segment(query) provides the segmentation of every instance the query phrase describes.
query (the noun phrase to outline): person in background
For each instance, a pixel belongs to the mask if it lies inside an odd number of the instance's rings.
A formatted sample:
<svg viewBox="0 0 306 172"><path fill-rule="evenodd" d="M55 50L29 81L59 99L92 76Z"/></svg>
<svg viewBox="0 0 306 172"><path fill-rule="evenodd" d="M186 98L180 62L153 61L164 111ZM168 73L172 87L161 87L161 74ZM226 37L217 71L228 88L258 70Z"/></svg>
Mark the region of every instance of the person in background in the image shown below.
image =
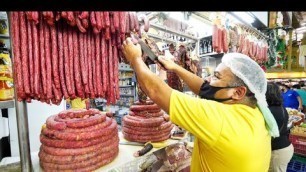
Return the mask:
<svg viewBox="0 0 306 172"><path fill-rule="evenodd" d="M289 130L287 129L288 121L289 116L287 110L284 108L282 98L281 92L278 85L274 83L268 83L267 88L266 97L269 108L273 115L278 125L279 130L280 132L280 136L273 139L272 140L271 144L272 150L271 160L270 165L269 172L286 172L287 166L291 159L293 155L294 149L289 139Z"/></svg>
<svg viewBox="0 0 306 172"><path fill-rule="evenodd" d="M292 88L298 93L302 100L302 104L303 108L302 112L305 113L306 111L306 90L301 88L302 87L300 86L304 84L297 84L295 86L294 84Z"/></svg>
<svg viewBox="0 0 306 172"><path fill-rule="evenodd" d="M138 82L150 99L170 115L170 120L191 133L195 138L190 171L221 172L261 172L268 171L270 162L271 152L271 137L278 137L279 133L277 124L268 107L265 97L267 86L267 81L264 72L257 63L247 56L239 53L228 53L223 56L222 63L218 65L210 81L206 81L175 63L168 57L159 56L158 60L164 65L166 69L175 72L188 86L196 95L200 95L201 98L194 97L178 91L171 88L156 75L152 73L142 60L142 53L140 45L132 42L131 38L127 38L123 43L123 53L126 58L137 75Z"/></svg>
<svg viewBox="0 0 306 172"><path fill-rule="evenodd" d="M80 98L76 98L72 100L68 99L67 102L68 103L70 104L70 108L75 109L89 109L90 107L90 100L88 99L83 99L83 100Z"/></svg>
<svg viewBox="0 0 306 172"><path fill-rule="evenodd" d="M291 108L299 110L303 110L302 101L302 100L299 94L295 90L291 89L290 88L289 86L285 84L281 84L280 87L282 92L283 102L284 107L289 108Z"/></svg>

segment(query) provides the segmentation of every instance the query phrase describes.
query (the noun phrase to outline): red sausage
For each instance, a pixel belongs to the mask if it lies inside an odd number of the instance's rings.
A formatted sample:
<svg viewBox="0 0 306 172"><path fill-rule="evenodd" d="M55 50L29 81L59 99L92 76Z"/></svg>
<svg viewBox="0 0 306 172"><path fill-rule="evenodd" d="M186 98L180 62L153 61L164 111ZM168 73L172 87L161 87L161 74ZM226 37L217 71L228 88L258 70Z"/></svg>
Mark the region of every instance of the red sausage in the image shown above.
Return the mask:
<svg viewBox="0 0 306 172"><path fill-rule="evenodd" d="M95 56L96 60L95 61L96 69L95 73L96 71L96 79L95 77L96 83L95 82L97 89L96 95L100 97L104 97L104 95L101 82L102 82L101 77L102 79L101 74L101 64L100 59L101 61L100 54L101 50L100 43L100 35L94 35L95 39L95 48L96 48L95 52Z"/></svg>
<svg viewBox="0 0 306 172"><path fill-rule="evenodd" d="M21 43L20 48L21 46L21 56L22 68L22 72L23 78L22 78L24 86L24 90L26 94L30 94L31 93L29 79L29 71L28 66L29 68L28 59L28 46L27 48L28 42L27 33L25 13L23 12L19 12L20 16L20 26L21 34L20 32Z"/></svg>
<svg viewBox="0 0 306 172"><path fill-rule="evenodd" d="M126 12L122 11L120 11L119 14L119 18L120 28L120 32L121 34L125 34L126 32L126 16L125 18Z"/></svg>
<svg viewBox="0 0 306 172"><path fill-rule="evenodd" d="M74 72L76 88L77 96L81 98L84 98L85 95L84 94L81 82L80 69L80 63L79 65L80 60L79 47L78 45L80 41L79 42L78 36L76 31L74 29L73 34L73 48L74 68Z"/></svg>
<svg viewBox="0 0 306 172"><path fill-rule="evenodd" d="M29 67L30 84L30 88L31 96L32 98L34 95L34 74L35 76L34 69L34 59L33 54L34 46L32 31L32 22L28 21L27 24L27 32L28 36L27 34L28 40L28 47L29 51L28 52L29 64L28 69Z"/></svg>
<svg viewBox="0 0 306 172"><path fill-rule="evenodd" d="M57 36L58 40L58 44L59 62L59 74L62 92L64 96L65 99L68 99L69 97L66 86L65 81L64 61L64 47L66 46L67 49L67 45L64 45L63 38L63 29L61 23L59 23L58 26L58 32ZM66 64L65 67L67 67Z"/></svg>
<svg viewBox="0 0 306 172"><path fill-rule="evenodd" d="M58 63L58 51L57 38L58 30L57 32L56 27L50 27L51 31L51 35L52 49L52 70L53 74L54 82L56 88L59 89L61 88L60 82L59 73L58 68L59 70Z"/></svg>
<svg viewBox="0 0 306 172"><path fill-rule="evenodd" d="M90 97L93 98L95 97L94 92L93 84L92 80L93 76L92 59L91 44L91 36L90 31L87 35L87 50L88 56L87 54L86 59L88 62L88 80L90 93Z"/></svg>
<svg viewBox="0 0 306 172"><path fill-rule="evenodd" d="M68 53L69 63L68 62L70 72L70 76L69 78L71 83L72 91L72 95L69 96L72 98L74 98L76 96L75 93L76 92L75 89L74 74L75 74L74 71L74 50L73 35L72 30L68 25L67 29L68 27L68 51L69 49Z"/></svg>
<svg viewBox="0 0 306 172"><path fill-rule="evenodd" d="M44 25L45 30L44 34L45 42L45 48L46 66L46 80L47 86L46 84L47 90L47 99L51 99L52 97L52 70L51 59L51 55L50 37L50 29L48 25Z"/></svg>

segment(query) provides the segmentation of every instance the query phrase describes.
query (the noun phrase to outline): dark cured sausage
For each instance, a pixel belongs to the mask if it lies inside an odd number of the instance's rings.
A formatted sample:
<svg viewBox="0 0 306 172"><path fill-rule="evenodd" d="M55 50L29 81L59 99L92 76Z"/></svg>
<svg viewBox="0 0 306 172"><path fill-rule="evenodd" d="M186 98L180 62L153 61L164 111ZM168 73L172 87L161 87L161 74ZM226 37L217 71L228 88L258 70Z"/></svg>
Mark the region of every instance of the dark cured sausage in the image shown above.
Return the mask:
<svg viewBox="0 0 306 172"><path fill-rule="evenodd" d="M84 65L80 65L83 67L82 72L83 83L87 83L85 85L85 92L86 94L90 94L90 89L89 87L88 74L89 76L88 72L89 68L88 70L88 58L89 60L87 49L88 44L87 43L87 38L88 34L84 34L83 38L82 39L84 40L82 40L84 44L83 51L83 62L85 63L80 63ZM89 96L85 97L88 98L89 98ZM80 41L80 45L81 47L81 43Z"/></svg>
<svg viewBox="0 0 306 172"><path fill-rule="evenodd" d="M33 45L34 51L33 55L34 61L34 89L35 95L37 95L39 94L39 90L40 74L40 70L39 61L40 63L39 48L38 35L37 28L35 24L36 23L32 23L33 39Z"/></svg>
<svg viewBox="0 0 306 172"><path fill-rule="evenodd" d="M175 125L173 125L169 126L169 127L162 130L156 131L148 131L136 130L125 127L122 128L122 131L129 134L143 136L152 136L152 135L156 136L161 135L170 134L170 132L174 126Z"/></svg>
<svg viewBox="0 0 306 172"><path fill-rule="evenodd" d="M65 82L65 78L64 63L64 47L68 45L64 45L63 38L63 30L62 25L60 22L58 25L58 35L57 33L58 39L58 45L59 61L59 70L60 80L62 92L64 96L65 99L68 99L69 97L66 86ZM65 64L65 68L67 67Z"/></svg>
<svg viewBox="0 0 306 172"><path fill-rule="evenodd" d="M40 39L40 58L41 70L42 86L43 92L45 96L47 93L47 89L46 84L47 86L46 69L46 65L45 48L45 44L44 39L45 39L44 35L45 29L44 25L45 25L43 22L42 15L40 18L40 31L39 35Z"/></svg>
<svg viewBox="0 0 306 172"><path fill-rule="evenodd" d="M28 59L28 53L27 40L28 42L27 36L26 19L25 13L23 12L19 12L20 16L20 27L21 31L20 35L21 40L20 44L21 42L20 48L21 46L21 52L22 72L23 78L22 78L24 86L24 90L26 94L30 94L31 93L30 88L29 77L29 73L28 66L29 68Z"/></svg>
<svg viewBox="0 0 306 172"><path fill-rule="evenodd" d="M45 24L44 26L45 32L44 31L45 44L45 48L46 66L46 79L47 95L47 99L51 99L52 97L52 70L51 59L51 55L50 37L50 28L49 26Z"/></svg>
<svg viewBox="0 0 306 172"><path fill-rule="evenodd" d="M85 62L85 58L86 58L84 54L84 34L80 33L79 34L79 48L80 54L79 52L80 57L79 55L80 59L80 64L81 70L80 70L83 83L82 81L82 83L85 85L87 85L87 79L86 74L87 72Z"/></svg>
<svg viewBox="0 0 306 172"><path fill-rule="evenodd" d="M109 12L105 11L104 10L103 15L106 28L109 27L110 27L110 19Z"/></svg>
<svg viewBox="0 0 306 172"><path fill-rule="evenodd" d="M105 121L106 119L106 115L104 114L96 114L84 119L82 118L71 119L67 120L59 118L60 117L55 117L55 121L64 122L65 122L67 127L72 128L80 128L92 126L100 123Z"/></svg>
<svg viewBox="0 0 306 172"><path fill-rule="evenodd" d="M119 14L119 19L120 27L120 31L121 35L125 34L126 32L126 17L125 16L126 12L120 11Z"/></svg>
<svg viewBox="0 0 306 172"><path fill-rule="evenodd" d="M219 37L218 33L218 29L217 25L214 24L213 26L213 30L212 34L213 32L212 37L212 45L215 52L216 52L219 47L218 40L219 40L218 35Z"/></svg>
<svg viewBox="0 0 306 172"><path fill-rule="evenodd" d="M27 30L28 46L28 54L29 66L28 64L29 71L30 87L31 97L35 96L34 95L34 66L33 49L34 43L32 39L33 38L32 34L32 30L31 23L33 23L28 20L27 23Z"/></svg>
<svg viewBox="0 0 306 172"><path fill-rule="evenodd" d="M111 41L108 41L108 58L109 62L108 67L109 65L108 69L109 73L109 84L108 82L109 88L109 92L110 94L108 95L110 102L111 103L115 103L115 99L113 93L114 95L114 87L113 83L114 83L113 77L114 79L113 70L113 61L112 50Z"/></svg>
<svg viewBox="0 0 306 172"><path fill-rule="evenodd" d="M130 134L123 132L124 138L128 140L133 141L145 143L149 141L153 142L157 142L167 140L170 136L170 132L168 135L168 133L160 135L148 136L142 136Z"/></svg>
<svg viewBox="0 0 306 172"><path fill-rule="evenodd" d="M129 125L137 127L155 127L159 126L163 123L164 119L162 118L157 118L141 119L141 120L136 118L132 118L132 116L127 115L123 117L123 122L125 125Z"/></svg>
<svg viewBox="0 0 306 172"><path fill-rule="evenodd" d="M105 39L101 33L101 58L102 74L103 92L106 93L107 89L107 79L106 64L107 66L106 61L106 57L107 59L106 52L107 49L106 46L107 45Z"/></svg>
<svg viewBox="0 0 306 172"><path fill-rule="evenodd" d="M80 70L80 66L79 62L80 58L79 53L79 47L78 45L79 41L78 36L76 31L73 31L73 47L74 69L74 74L75 78L76 90L78 97L83 98L84 98L84 94L81 82Z"/></svg>
<svg viewBox="0 0 306 172"><path fill-rule="evenodd" d="M120 12L117 11L113 12L113 20L114 26L116 31L119 31L120 22L119 21L119 13Z"/></svg>
<svg viewBox="0 0 306 172"><path fill-rule="evenodd" d="M61 140L49 138L43 135L40 135L40 142L45 145L48 146L58 148L69 148L67 149L76 148L81 148L96 145L100 143L108 140L113 138L117 134L114 130L114 132L107 136L102 136L104 137L94 139L79 141L73 141Z"/></svg>
<svg viewBox="0 0 306 172"><path fill-rule="evenodd" d="M95 63L96 65L95 52L95 40L94 35L91 31L90 35L91 37L91 46L90 44L91 50L91 55L92 53L91 57L92 63L93 79L92 77L93 84L94 92L93 92L96 97L97 95L96 96L97 91L97 84L94 83L96 82L94 82L96 78L97 73L96 72L96 67Z"/></svg>
<svg viewBox="0 0 306 172"><path fill-rule="evenodd" d="M89 160L87 159L91 159L103 153L105 153L105 150L101 149L103 150L97 150L86 154L80 155L71 156L73 155L62 156L58 156L52 155L46 153L42 150L39 151L39 157L43 162L47 162L59 164L66 164L79 162ZM109 145L115 149L118 149L118 145L114 144L115 145ZM71 142L71 146L72 145L76 143ZM68 141L67 143L69 143Z"/></svg>
<svg viewBox="0 0 306 172"><path fill-rule="evenodd" d="M69 33L67 29L67 25L65 24L62 25L63 43L64 55L65 77L65 83L67 87L67 91L69 96L72 97L74 94L74 92L71 81L71 73L70 66L71 68L70 61L70 52L72 48L73 47L69 47L69 42L70 42L68 36ZM68 49L69 48L69 51Z"/></svg>
<svg viewBox="0 0 306 172"><path fill-rule="evenodd" d="M95 73L96 71L96 78L95 78L97 90L96 95L100 97L104 97L104 94L102 86L101 68L101 61L100 63L101 58L100 57L101 53L100 55L101 50L100 43L100 35L94 35L95 39L95 46L96 50L95 51L95 56L96 60L95 61L96 69Z"/></svg>
<svg viewBox="0 0 306 172"><path fill-rule="evenodd" d="M164 112L162 111L160 111L156 113L148 113L147 111L141 112L135 112L131 111L128 113L132 116L138 116L150 118L151 117L158 117L163 116Z"/></svg>
<svg viewBox="0 0 306 172"><path fill-rule="evenodd" d="M96 151L96 150L100 150L102 149L106 151L107 151L111 150L107 147L110 145L112 145L117 144L115 143L119 141L119 138L117 137L113 137L113 138L108 140L104 142L102 142L96 145L91 146L78 149L66 149L50 147L45 145L42 145L42 150L51 155L63 156L70 155L81 155Z"/></svg>
<svg viewBox="0 0 306 172"><path fill-rule="evenodd" d="M65 122L61 122L57 121L54 120L56 116L57 115L53 115L49 117L48 117L46 121L46 124L49 129L58 130L63 130L67 128L65 127L67 127Z"/></svg>
<svg viewBox="0 0 306 172"><path fill-rule="evenodd" d="M67 140L74 141L91 139L96 138L103 136L108 135L114 130L117 130L117 124L115 120L112 120L112 124L103 129L97 130L91 133L85 132L77 133L73 133L63 132L56 130L51 130L47 128L42 129L42 133L46 136L63 140ZM74 123L79 122L80 124L84 124L81 122L86 122L84 121L73 121ZM101 120L94 119L97 121L102 122L102 118ZM67 126L69 126L68 122L66 122Z"/></svg>
<svg viewBox="0 0 306 172"><path fill-rule="evenodd" d="M227 37L227 31L224 27L222 30L222 34L223 48L223 52L226 53L228 52L228 48Z"/></svg>
<svg viewBox="0 0 306 172"><path fill-rule="evenodd" d="M97 109L88 109L90 110L80 109L77 110L73 109L68 109L70 110L65 110L59 113L58 116L61 118L83 118L84 116L98 114L105 114L101 112Z"/></svg>
<svg viewBox="0 0 306 172"><path fill-rule="evenodd" d="M113 48L113 55L114 71L114 82L115 86L114 91L115 93L115 97L118 101L120 98L120 94L119 83L118 85L119 81L119 77L118 72L115 71L119 71L118 66L119 61L118 58L118 53L117 48L115 45Z"/></svg>
<svg viewBox="0 0 306 172"><path fill-rule="evenodd" d="M156 110L160 110L160 108L157 104L154 104L150 105L132 105L130 108L130 110L135 111L143 111Z"/></svg>
<svg viewBox="0 0 306 172"><path fill-rule="evenodd" d="M93 76L93 70L92 66L93 64L92 60L91 43L91 35L89 34L87 34L87 39L86 37L87 41L87 50L88 56L86 56L86 60L88 61L88 80L90 93L90 97L93 98L95 97L93 85L93 78L92 80Z"/></svg>
<svg viewBox="0 0 306 172"><path fill-rule="evenodd" d="M97 22L96 28L98 29L99 33L103 27L102 24L101 13L103 12L94 12L95 14L96 24Z"/></svg>
<svg viewBox="0 0 306 172"><path fill-rule="evenodd" d="M65 132L74 133L89 132L93 132L100 129L103 129L111 125L112 121L112 119L110 118L106 118L106 120L104 122L100 123L99 123L95 125L90 126L81 128L67 128L66 127Z"/></svg>
<svg viewBox="0 0 306 172"><path fill-rule="evenodd" d="M119 150L119 148L117 148L113 149L112 147L108 147L108 150L110 151L105 151L105 152L91 159L80 163L80 162L69 164L56 164L44 162L40 161L41 166L44 168L46 168L45 171L48 171L48 169L53 169L59 171L63 170L84 171L92 171L106 164L111 162L118 154Z"/></svg>
<svg viewBox="0 0 306 172"><path fill-rule="evenodd" d="M147 132L154 131L158 131L171 127L172 123L169 121L167 122L163 122L160 126L154 127L137 127L129 125L127 125L123 123L122 127L124 127L139 131Z"/></svg>
<svg viewBox="0 0 306 172"><path fill-rule="evenodd" d="M59 75L58 56L58 51L57 38L58 30L57 32L56 27L50 27L51 35L52 51L52 70L53 74L54 84L57 90L61 88Z"/></svg>

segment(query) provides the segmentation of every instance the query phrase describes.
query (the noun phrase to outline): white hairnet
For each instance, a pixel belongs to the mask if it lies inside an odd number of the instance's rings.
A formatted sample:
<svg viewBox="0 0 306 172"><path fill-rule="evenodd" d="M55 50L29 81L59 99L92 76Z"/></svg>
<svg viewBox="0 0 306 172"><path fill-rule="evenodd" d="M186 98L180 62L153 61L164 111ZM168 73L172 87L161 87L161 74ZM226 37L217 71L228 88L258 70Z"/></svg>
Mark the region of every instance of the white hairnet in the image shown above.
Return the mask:
<svg viewBox="0 0 306 172"><path fill-rule="evenodd" d="M222 59L222 63L226 66L230 68L233 73L234 74L242 80L243 80L246 85L247 85L251 92L255 94L255 98L257 99L257 105L261 111L264 117L266 124L266 126L269 132L272 137L279 137L279 133L278 126L276 122L274 117L268 107L265 94L266 94L267 86L267 82L264 71L263 70L258 64L249 57L243 54L239 53L229 53L224 55Z"/></svg>

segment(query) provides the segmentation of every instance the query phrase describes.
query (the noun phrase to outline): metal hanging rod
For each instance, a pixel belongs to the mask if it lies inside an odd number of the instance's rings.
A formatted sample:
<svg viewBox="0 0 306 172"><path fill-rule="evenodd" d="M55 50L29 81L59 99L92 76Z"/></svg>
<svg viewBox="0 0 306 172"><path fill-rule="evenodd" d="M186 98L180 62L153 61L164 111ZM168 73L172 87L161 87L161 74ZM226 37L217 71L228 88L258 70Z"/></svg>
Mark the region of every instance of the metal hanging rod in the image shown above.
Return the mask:
<svg viewBox="0 0 306 172"><path fill-rule="evenodd" d="M237 23L239 24L235 24L241 28L247 30L245 31L249 31L258 36L259 38L270 39L269 37L258 30L250 26L244 25L245 24L241 24Z"/></svg>
<svg viewBox="0 0 306 172"><path fill-rule="evenodd" d="M191 40L196 41L198 40L198 38L188 35L184 33L178 32L170 28L156 24L152 23L152 25L150 22L150 26L158 29L162 31L178 35L179 36L181 36Z"/></svg>

